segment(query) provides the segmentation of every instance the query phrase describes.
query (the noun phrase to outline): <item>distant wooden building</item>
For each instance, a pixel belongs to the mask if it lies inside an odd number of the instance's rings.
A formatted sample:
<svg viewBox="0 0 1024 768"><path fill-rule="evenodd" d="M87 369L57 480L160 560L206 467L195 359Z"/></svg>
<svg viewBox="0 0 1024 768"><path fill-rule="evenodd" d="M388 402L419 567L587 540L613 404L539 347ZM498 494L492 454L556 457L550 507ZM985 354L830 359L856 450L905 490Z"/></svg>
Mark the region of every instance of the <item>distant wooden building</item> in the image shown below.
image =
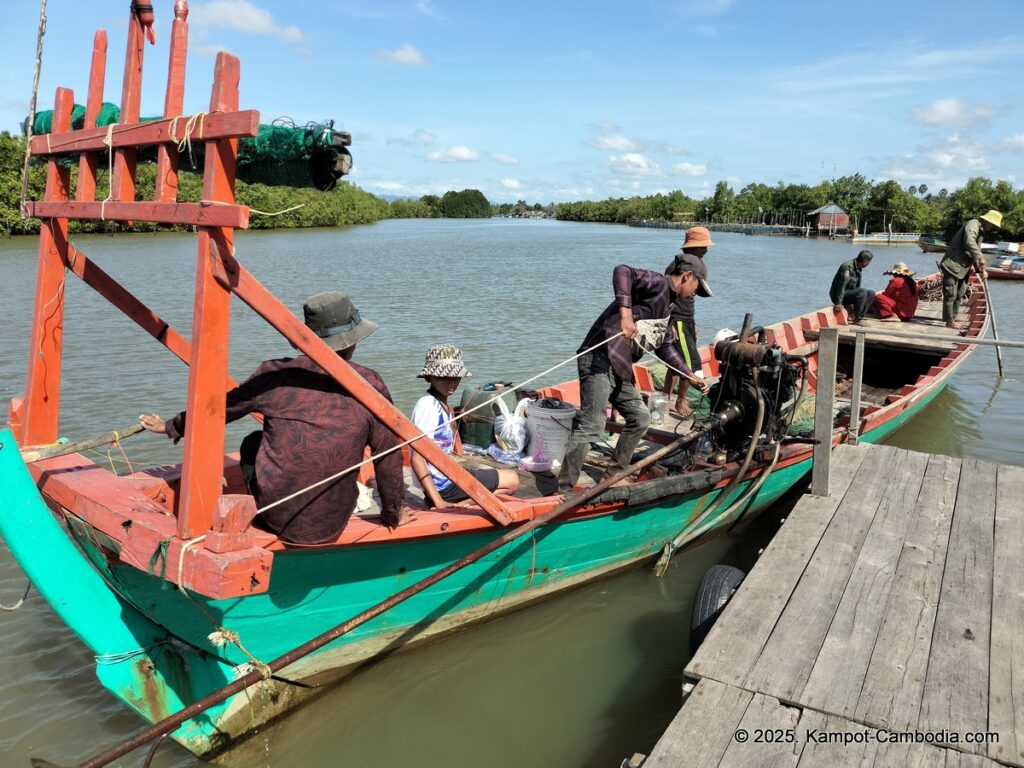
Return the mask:
<svg viewBox="0 0 1024 768"><path fill-rule="evenodd" d="M833 202L808 213L807 219L813 231L829 233L848 230L849 225L849 215L847 211Z"/></svg>

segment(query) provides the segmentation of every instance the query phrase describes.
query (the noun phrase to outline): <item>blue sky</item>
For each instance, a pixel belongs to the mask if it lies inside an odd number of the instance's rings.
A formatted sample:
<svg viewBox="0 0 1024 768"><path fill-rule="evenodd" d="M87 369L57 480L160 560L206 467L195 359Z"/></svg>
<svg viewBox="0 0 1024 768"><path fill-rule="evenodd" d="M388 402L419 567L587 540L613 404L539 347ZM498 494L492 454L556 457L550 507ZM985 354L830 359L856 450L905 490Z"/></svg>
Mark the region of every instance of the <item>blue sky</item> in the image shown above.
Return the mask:
<svg viewBox="0 0 1024 768"><path fill-rule="evenodd" d="M1024 174L1024 3L1019 0L868 0L847 4L768 0L634 0L630 2L448 2L444 0L208 0L190 2L191 42L185 112L206 109L216 50L229 50L242 58L241 106L260 110L264 122L287 115L299 123L328 118L353 134L354 183L373 193L410 196L477 187L492 201L558 202L679 190L701 198L723 179L737 190L748 182L804 182L861 172L869 178L953 189L975 174L1020 183ZM69 86L84 101L93 29L103 27L110 33L106 99L119 101L127 0L49 0L39 108L50 106L57 85ZM4 57L0 65L0 129L16 130L29 105L39 8L33 0L0 0ZM146 46L143 115L161 112L173 0L155 0L157 47Z"/></svg>

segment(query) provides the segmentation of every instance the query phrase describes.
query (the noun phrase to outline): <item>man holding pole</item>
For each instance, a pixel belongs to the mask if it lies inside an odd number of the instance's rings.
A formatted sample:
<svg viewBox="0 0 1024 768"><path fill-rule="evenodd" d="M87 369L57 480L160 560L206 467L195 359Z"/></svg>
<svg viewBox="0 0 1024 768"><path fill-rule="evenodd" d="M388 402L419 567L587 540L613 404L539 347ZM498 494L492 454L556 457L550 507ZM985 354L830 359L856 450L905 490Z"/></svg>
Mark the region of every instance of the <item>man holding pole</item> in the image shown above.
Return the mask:
<svg viewBox="0 0 1024 768"><path fill-rule="evenodd" d="M943 320L948 328L961 329L956 319L960 304L965 296L967 279L972 267L984 281L987 276L981 244L984 234L993 232L1001 228L1002 214L994 209L979 217L970 219L961 227L950 241L943 258L939 261L938 265L942 275Z"/></svg>

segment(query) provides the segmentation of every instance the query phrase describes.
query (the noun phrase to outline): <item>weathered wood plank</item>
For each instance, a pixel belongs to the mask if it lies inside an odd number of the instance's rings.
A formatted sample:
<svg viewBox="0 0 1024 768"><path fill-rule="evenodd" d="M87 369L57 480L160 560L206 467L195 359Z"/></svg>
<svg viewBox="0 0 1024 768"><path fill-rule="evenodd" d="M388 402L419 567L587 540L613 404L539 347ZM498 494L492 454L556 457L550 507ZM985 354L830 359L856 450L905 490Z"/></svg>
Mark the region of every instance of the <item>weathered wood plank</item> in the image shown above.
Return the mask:
<svg viewBox="0 0 1024 768"><path fill-rule="evenodd" d="M805 496L800 501L761 557L686 668L686 675L697 678L710 678L740 686L753 666L827 527L869 452L867 447L856 448L841 446L835 452L832 476L832 491L828 497Z"/></svg>
<svg viewBox="0 0 1024 768"><path fill-rule="evenodd" d="M898 449L875 445L865 460L838 510L834 515L816 550L744 684L747 689L775 696L783 701L798 703L811 670L851 575L868 530L885 493L893 479Z"/></svg>
<svg viewBox="0 0 1024 768"><path fill-rule="evenodd" d="M874 519L800 699L801 704L828 713L850 717L854 713L889 598L900 556L909 526L916 515L915 507L924 481L928 458L926 454L902 451L896 455L889 486Z"/></svg>
<svg viewBox="0 0 1024 768"><path fill-rule="evenodd" d="M1024 765L1024 563L1022 559L1022 543L1024 539L1024 517L1021 513L1021 500L1024 496L1024 467L999 466L997 474L991 644L988 730L999 733L1000 743L988 745L988 756Z"/></svg>
<svg viewBox="0 0 1024 768"><path fill-rule="evenodd" d="M662 736L644 764L645 768L676 768L684 763L689 768L718 768L723 756L734 740L734 734L754 695L735 687L704 679L698 684L679 713Z"/></svg>
<svg viewBox="0 0 1024 768"><path fill-rule="evenodd" d="M118 123L113 126L91 127L73 131L63 131L34 136L31 141L31 151L33 155L51 155L92 151L107 152L109 135L109 146L115 148L130 148L172 142L176 144L187 136L186 126L189 115L139 123ZM259 112L254 110L230 112L210 112L203 116L201 125L196 120L189 138L197 144L206 140L257 136L259 131Z"/></svg>
<svg viewBox="0 0 1024 768"><path fill-rule="evenodd" d="M995 511L996 467L990 463L964 459L951 531L918 727L922 730L937 731L944 728L960 734L987 730L989 663ZM985 746L960 744L963 750L969 752L985 751Z"/></svg>
<svg viewBox="0 0 1024 768"><path fill-rule="evenodd" d="M113 201L28 201L25 205L26 216L43 219L60 217L86 220L127 221L146 221L159 223L248 228L249 210L246 206L231 204L161 202L144 201L130 202Z"/></svg>
<svg viewBox="0 0 1024 768"><path fill-rule="evenodd" d="M889 599L866 674L854 715L857 720L900 731L915 725L918 720L949 536L960 473L960 460L933 455L929 460L912 528L904 543Z"/></svg>
<svg viewBox="0 0 1024 768"><path fill-rule="evenodd" d="M787 766L796 768L799 750L795 742L797 724L800 713L798 709L783 705L776 699L755 693L738 727L747 733L748 739L742 742L733 739L720 763L721 768L783 768ZM793 741L786 741L789 735L793 736Z"/></svg>
<svg viewBox="0 0 1024 768"><path fill-rule="evenodd" d="M798 740L802 746L799 757L798 768L857 768L874 765L875 754L879 746L875 740L853 741L857 736L865 731L864 726L845 719L810 710L804 709L798 727ZM849 743L841 743L844 734L848 734Z"/></svg>

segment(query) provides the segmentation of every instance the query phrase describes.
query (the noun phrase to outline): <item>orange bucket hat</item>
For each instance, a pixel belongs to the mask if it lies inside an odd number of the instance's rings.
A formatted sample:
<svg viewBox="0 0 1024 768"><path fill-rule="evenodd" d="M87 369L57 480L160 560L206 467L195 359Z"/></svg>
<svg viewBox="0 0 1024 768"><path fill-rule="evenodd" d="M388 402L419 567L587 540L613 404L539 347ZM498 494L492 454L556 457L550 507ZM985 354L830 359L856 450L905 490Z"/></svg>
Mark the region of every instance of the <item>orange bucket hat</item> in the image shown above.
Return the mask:
<svg viewBox="0 0 1024 768"><path fill-rule="evenodd" d="M715 245L711 239L709 230L706 227L698 226L687 228L685 239L681 247L683 249L694 247L707 247Z"/></svg>

